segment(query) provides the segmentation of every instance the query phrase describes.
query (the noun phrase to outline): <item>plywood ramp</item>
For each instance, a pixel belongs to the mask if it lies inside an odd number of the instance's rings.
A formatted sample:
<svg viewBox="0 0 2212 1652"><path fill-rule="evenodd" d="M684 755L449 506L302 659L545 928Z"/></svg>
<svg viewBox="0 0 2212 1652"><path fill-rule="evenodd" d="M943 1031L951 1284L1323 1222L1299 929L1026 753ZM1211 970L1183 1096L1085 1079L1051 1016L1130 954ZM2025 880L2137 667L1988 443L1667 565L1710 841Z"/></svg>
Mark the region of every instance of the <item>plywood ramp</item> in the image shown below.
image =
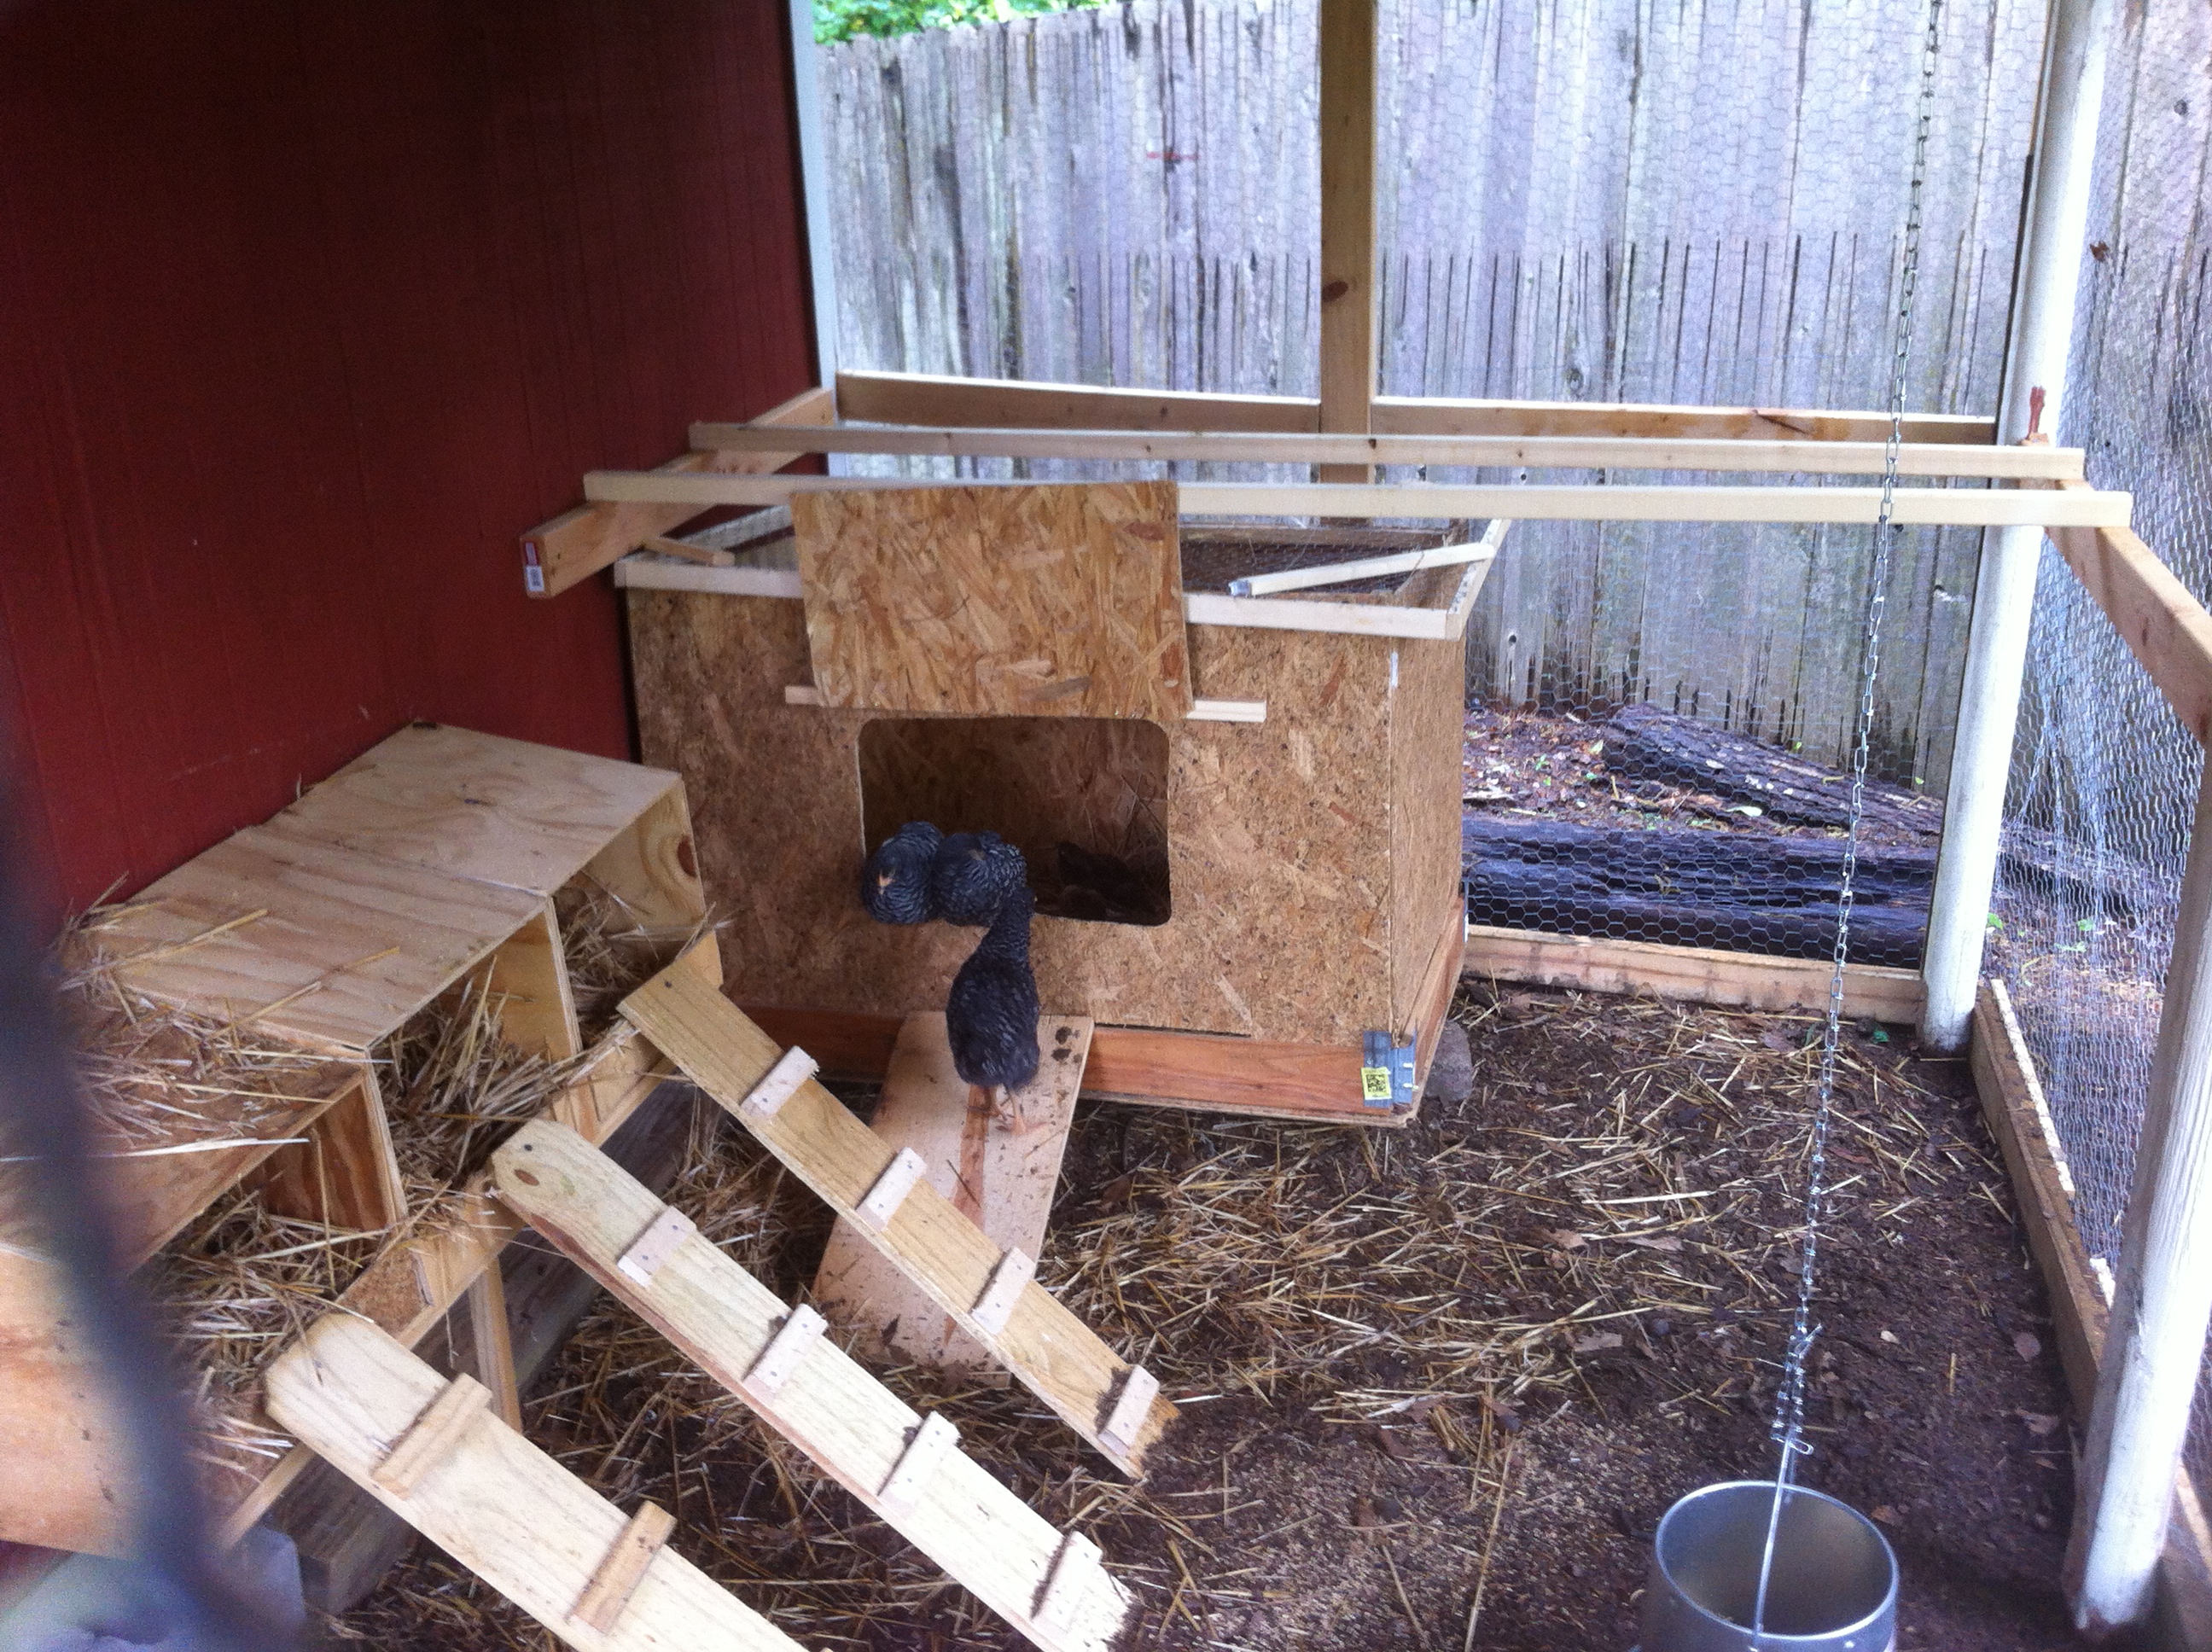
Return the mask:
<svg viewBox="0 0 2212 1652"><path fill-rule="evenodd" d="M552 1242L959 1582L1047 1652L1103 1652L1129 1613L1129 1594L1100 1567L1085 1540L1066 1538L950 1441L951 1425L943 1417L921 1418L821 1333L822 1321L805 1308L793 1309L652 1193L572 1132L543 1121L526 1126L494 1156L500 1194Z"/></svg>
<svg viewBox="0 0 2212 1652"><path fill-rule="evenodd" d="M671 969L645 984L623 1002L621 1013L842 1218L866 1227L885 1257L1052 1410L1127 1473L1141 1476L1146 1453L1177 1416L1175 1406L1154 1392L1140 1407L1130 1401L1149 1378L1114 1354L1093 1332L1032 1279L1023 1285L1003 1322L993 1328L976 1317L1006 1258L1004 1249L918 1175L897 1199L879 1202L900 1156L818 1083L802 1081L775 1110L746 1108L746 1097L785 1055L785 1051L714 987L693 975ZM881 1220L862 1218L863 1205L873 1206Z"/></svg>
<svg viewBox="0 0 2212 1652"><path fill-rule="evenodd" d="M798 1644L672 1550L656 1546L638 1568L633 1546L622 1549L634 1521L495 1414L374 1325L336 1312L317 1322L270 1370L268 1409L279 1424L567 1643L587 1652L664 1652L670 1648L729 1649L732 1652L797 1652ZM618 1608L597 1628L579 1614L604 1576L630 1585Z"/></svg>
<svg viewBox="0 0 2212 1652"><path fill-rule="evenodd" d="M1094 1029L1086 1017L1045 1016L1038 1023L1042 1061L1038 1076L1000 1109L988 1095L966 1084L955 1072L942 1012L909 1016L901 1027L872 1123L872 1131L893 1149L909 1148L923 1157L927 1181L1000 1247L1039 1257ZM996 1372L996 1362L850 1223L838 1222L815 1281L814 1296L833 1323L853 1336L863 1351L961 1374Z"/></svg>

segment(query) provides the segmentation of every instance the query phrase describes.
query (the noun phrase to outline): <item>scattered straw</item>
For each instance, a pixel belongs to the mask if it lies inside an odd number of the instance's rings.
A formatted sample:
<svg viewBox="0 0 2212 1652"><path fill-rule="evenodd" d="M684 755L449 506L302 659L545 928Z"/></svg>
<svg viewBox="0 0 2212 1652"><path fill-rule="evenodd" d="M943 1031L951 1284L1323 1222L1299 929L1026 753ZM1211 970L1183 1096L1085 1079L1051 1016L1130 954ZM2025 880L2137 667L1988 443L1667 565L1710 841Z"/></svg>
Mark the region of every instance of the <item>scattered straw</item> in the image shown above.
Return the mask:
<svg viewBox="0 0 2212 1652"><path fill-rule="evenodd" d="M586 874L579 876L556 895L556 912L579 1023L587 1045L614 1024L621 999L670 963L713 925L708 920L679 926L647 926L621 898Z"/></svg>

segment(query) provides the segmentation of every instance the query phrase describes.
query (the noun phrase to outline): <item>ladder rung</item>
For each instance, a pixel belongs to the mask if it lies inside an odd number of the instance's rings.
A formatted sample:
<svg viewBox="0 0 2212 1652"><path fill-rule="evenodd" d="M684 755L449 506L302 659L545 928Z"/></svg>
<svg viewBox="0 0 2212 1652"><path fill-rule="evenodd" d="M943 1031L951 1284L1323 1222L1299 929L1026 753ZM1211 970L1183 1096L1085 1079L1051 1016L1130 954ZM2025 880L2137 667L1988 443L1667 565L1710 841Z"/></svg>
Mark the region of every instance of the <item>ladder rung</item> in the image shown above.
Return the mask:
<svg viewBox="0 0 2212 1652"><path fill-rule="evenodd" d="M803 1049L796 1046L787 1048L763 1078L742 1098L739 1109L748 1118L772 1118L796 1090L818 1070L818 1063Z"/></svg>
<svg viewBox="0 0 2212 1652"><path fill-rule="evenodd" d="M927 1173L926 1162L910 1148L901 1148L854 1210L860 1222L878 1231L886 1229L904 1200Z"/></svg>
<svg viewBox="0 0 2212 1652"><path fill-rule="evenodd" d="M410 1495L425 1476L446 1459L476 1417L489 1407L491 1394L483 1384L465 1373L454 1376L418 1416L373 1472L372 1477L377 1486L398 1497Z"/></svg>
<svg viewBox="0 0 2212 1652"><path fill-rule="evenodd" d="M571 1616L602 1634L611 1633L652 1563L665 1545L676 1523L672 1515L648 1500L641 1504L601 1562Z"/></svg>
<svg viewBox="0 0 2212 1652"><path fill-rule="evenodd" d="M695 1224L682 1212L672 1206L665 1207L617 1261L618 1270L639 1285L649 1285L676 1247L697 1231Z"/></svg>
<svg viewBox="0 0 2212 1652"><path fill-rule="evenodd" d="M763 1403L772 1400L823 1335L827 1327L823 1316L810 1306L801 1304L793 1308L743 1377L740 1385L747 1396Z"/></svg>
<svg viewBox="0 0 2212 1652"><path fill-rule="evenodd" d="M1130 1450L1161 1388L1158 1380L1141 1365L1131 1365L1119 1396L1101 1431L1102 1438L1110 1449L1125 1453Z"/></svg>
<svg viewBox="0 0 2212 1652"><path fill-rule="evenodd" d="M904 1511L916 1503L929 1481L957 1441L957 1428L940 1413L932 1412L923 1418L879 1491L878 1498L890 1510Z"/></svg>
<svg viewBox="0 0 2212 1652"><path fill-rule="evenodd" d="M1018 1248L1009 1248L994 1268L985 1288L971 1311L975 1321L985 1332L994 1334L1004 1330L1024 1290L1035 1276L1036 1261Z"/></svg>

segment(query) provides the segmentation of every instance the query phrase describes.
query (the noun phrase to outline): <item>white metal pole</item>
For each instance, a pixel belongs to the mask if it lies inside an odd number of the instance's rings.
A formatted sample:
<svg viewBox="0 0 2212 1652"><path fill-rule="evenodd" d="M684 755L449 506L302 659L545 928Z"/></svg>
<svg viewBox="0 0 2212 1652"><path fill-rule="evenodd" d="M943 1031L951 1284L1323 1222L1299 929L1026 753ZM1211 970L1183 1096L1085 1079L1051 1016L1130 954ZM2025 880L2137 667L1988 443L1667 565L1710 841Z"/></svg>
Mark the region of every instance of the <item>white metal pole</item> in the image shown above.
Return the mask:
<svg viewBox="0 0 2212 1652"><path fill-rule="evenodd" d="M2043 533L2033 527L1984 530L1945 805L1946 814L1923 967L1927 997L1920 1029L1923 1043L1956 1052L1966 1041L1980 975ZM2039 391L2044 431L2054 431L2063 400L2086 240L2091 177L2114 0L2052 0L2051 10L1996 434L1999 444L2016 443L2029 433Z"/></svg>
<svg viewBox="0 0 2212 1652"><path fill-rule="evenodd" d="M2212 1310L2212 789L2201 783L2124 1231L2117 1289L2079 1480L2070 1577L2077 1627L2099 1639L2140 1619L2149 1609Z"/></svg>

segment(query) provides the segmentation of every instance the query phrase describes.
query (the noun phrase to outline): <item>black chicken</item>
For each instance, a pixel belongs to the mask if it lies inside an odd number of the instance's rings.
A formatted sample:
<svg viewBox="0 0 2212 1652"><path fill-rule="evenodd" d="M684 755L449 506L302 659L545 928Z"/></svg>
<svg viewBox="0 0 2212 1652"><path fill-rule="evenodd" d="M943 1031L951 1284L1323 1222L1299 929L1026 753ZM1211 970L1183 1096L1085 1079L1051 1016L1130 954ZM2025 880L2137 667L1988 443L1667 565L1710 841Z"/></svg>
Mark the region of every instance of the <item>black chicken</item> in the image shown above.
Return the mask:
<svg viewBox="0 0 2212 1652"><path fill-rule="evenodd" d="M1020 851L993 832L955 834L945 839L930 865L929 885L934 915L958 926L990 926L1014 891L1027 888L1027 865Z"/></svg>
<svg viewBox="0 0 2212 1652"><path fill-rule="evenodd" d="M927 822L909 822L877 847L866 862L860 878L860 892L862 904L878 922L914 926L941 916L933 895L932 865L945 840L938 828Z"/></svg>
<svg viewBox="0 0 2212 1652"><path fill-rule="evenodd" d="M1035 909L1035 897L1018 877L991 920L982 941L954 977L946 1005L947 1032L956 1072L967 1084L1003 1090L1018 1090L1033 1079L1041 1060L1037 1036L1040 1002L1030 959L1030 920Z"/></svg>

